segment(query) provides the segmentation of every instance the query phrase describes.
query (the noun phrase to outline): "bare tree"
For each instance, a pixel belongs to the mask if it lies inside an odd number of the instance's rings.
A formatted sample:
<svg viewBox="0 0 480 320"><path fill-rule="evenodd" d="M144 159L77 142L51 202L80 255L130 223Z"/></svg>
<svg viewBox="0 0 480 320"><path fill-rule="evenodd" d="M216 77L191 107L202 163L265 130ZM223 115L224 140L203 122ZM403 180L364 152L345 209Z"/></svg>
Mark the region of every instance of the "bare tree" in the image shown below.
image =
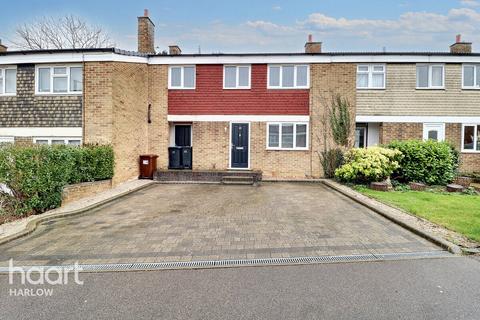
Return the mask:
<svg viewBox="0 0 480 320"><path fill-rule="evenodd" d="M88 24L84 19L73 15L68 15L61 17L42 17L32 23L19 25L16 29L16 40L12 41L15 46L21 49L31 50L42 49L56 49L79 48L99 48L112 47L113 43L105 30L101 27Z"/></svg>

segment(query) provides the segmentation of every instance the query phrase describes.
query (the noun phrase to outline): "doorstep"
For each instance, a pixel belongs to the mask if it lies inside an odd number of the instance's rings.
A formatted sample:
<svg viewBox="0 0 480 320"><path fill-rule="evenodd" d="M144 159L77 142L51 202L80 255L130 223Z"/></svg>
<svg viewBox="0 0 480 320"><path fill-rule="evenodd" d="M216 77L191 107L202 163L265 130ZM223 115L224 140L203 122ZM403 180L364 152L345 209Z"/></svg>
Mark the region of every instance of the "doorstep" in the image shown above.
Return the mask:
<svg viewBox="0 0 480 320"><path fill-rule="evenodd" d="M262 172L255 170L248 171L244 170L176 170L171 169L167 170L157 170L154 174L154 180L161 182L175 182L182 183L189 182L212 183L221 183L225 177L248 177L252 179L254 183L262 182Z"/></svg>

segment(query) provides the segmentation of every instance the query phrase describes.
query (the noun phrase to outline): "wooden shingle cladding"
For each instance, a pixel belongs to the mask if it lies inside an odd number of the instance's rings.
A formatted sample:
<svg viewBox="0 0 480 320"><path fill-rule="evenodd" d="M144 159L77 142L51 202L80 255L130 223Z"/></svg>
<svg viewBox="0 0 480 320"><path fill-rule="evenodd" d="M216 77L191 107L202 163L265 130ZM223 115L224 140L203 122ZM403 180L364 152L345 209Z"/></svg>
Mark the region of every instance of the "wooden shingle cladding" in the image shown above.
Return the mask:
<svg viewBox="0 0 480 320"><path fill-rule="evenodd" d="M17 88L15 96L0 96L0 127L82 127L82 95L44 95L40 96L35 94L35 64L19 64L17 67Z"/></svg>
<svg viewBox="0 0 480 320"><path fill-rule="evenodd" d="M386 77L386 89L382 90L357 90L357 115L414 116L480 116L480 90L468 90L462 89L462 64L445 64L445 89L416 89L416 64L387 64Z"/></svg>

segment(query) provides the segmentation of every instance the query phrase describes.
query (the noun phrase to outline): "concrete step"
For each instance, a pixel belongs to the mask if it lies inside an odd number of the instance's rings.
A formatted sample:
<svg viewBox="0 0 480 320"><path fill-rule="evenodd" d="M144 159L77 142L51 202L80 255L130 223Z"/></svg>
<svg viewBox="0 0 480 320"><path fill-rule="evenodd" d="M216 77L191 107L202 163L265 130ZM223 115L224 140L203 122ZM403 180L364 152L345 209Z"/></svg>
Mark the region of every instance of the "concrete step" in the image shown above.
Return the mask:
<svg viewBox="0 0 480 320"><path fill-rule="evenodd" d="M222 182L223 184L232 185L253 185L254 183L254 178L251 176L244 175L240 176L225 176L222 178Z"/></svg>

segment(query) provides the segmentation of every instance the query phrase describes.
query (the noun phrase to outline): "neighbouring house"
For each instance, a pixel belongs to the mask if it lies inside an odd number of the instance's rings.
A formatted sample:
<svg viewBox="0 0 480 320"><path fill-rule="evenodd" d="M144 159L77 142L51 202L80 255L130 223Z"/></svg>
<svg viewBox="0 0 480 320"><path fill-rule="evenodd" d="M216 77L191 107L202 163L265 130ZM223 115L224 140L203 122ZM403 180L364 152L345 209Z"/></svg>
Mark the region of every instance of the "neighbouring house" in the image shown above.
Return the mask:
<svg viewBox="0 0 480 320"><path fill-rule="evenodd" d="M178 46L172 45L167 53L155 53L154 26L147 12L138 19L138 52L128 52L113 48L22 51L10 51L0 44L0 142L50 144L108 143L113 145L116 158L115 183L138 177L138 155L143 154L158 154L157 169L167 169L173 165L194 170L243 170L262 171L264 177L300 179L323 176L318 155L325 142L321 139L327 107L333 95L338 94L349 100L357 125L352 130L352 146L366 147L389 142L396 139L430 139L450 141L461 153L461 171L466 172L480 172L480 54L472 53L472 44L457 39L448 52L323 52L321 43L309 38L302 53L206 54L184 54ZM175 154L179 150L187 153L184 164L181 155Z"/></svg>

